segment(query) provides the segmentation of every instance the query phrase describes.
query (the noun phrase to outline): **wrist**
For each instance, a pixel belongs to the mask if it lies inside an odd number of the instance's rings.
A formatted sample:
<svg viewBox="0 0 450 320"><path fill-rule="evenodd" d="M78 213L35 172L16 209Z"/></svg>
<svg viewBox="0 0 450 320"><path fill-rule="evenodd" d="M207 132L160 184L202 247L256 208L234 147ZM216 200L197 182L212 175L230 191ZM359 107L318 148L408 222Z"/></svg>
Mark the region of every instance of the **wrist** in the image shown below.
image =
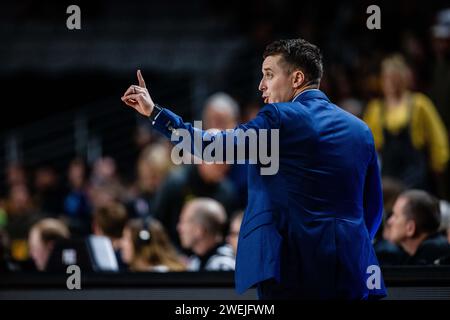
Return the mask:
<svg viewBox="0 0 450 320"><path fill-rule="evenodd" d="M161 111L162 111L162 106L161 108L158 104L154 104L153 109L149 116L148 116L151 122L152 120L152 124L154 124L154 122Z"/></svg>

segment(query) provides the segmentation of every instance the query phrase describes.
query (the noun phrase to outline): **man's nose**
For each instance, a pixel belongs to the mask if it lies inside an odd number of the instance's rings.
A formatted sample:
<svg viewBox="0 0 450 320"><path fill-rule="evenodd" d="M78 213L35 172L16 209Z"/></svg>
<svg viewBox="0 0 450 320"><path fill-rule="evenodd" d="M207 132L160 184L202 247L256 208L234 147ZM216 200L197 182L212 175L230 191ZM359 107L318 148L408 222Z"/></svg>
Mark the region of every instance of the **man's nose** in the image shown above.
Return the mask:
<svg viewBox="0 0 450 320"><path fill-rule="evenodd" d="M263 80L261 80L259 85L258 89L263 92L266 88L264 84Z"/></svg>

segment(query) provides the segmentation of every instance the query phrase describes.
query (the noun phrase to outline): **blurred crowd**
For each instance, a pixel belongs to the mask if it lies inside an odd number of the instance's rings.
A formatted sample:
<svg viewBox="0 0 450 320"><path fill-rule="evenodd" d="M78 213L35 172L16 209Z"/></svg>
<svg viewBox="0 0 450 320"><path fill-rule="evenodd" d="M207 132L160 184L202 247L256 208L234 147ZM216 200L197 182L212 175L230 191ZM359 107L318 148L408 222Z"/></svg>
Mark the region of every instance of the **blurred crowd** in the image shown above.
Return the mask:
<svg viewBox="0 0 450 320"><path fill-rule="evenodd" d="M234 269L239 230L247 200L246 165L213 164L173 165L171 158L171 144L150 129L150 124L145 124L136 131L148 137L142 139L138 158L128 168L134 171L132 182L121 178L125 173L119 171L115 159L104 155L89 166L83 158L74 158L63 176L50 166L42 166L32 170L19 163L11 163L6 169L6 184L0 198L0 271L48 271L48 263L57 244L62 241L92 236L107 238L114 250L120 271L151 271L156 272L179 271L225 271ZM450 229L449 138L450 80L450 9L439 12L430 31L432 52L428 55L423 44L412 34L404 34L405 45L396 53L389 52L367 61L361 56L356 59L358 67L349 69L343 64L330 65L321 87L337 105L365 121L372 131L379 157L383 186L384 206L383 223L373 242L381 265L450 264ZM204 129L229 129L254 117L260 108L253 100L244 101L232 87L225 87L230 94L219 92L212 95L204 102L202 117ZM375 64L376 73L370 72L370 66Z"/></svg>
<svg viewBox="0 0 450 320"><path fill-rule="evenodd" d="M65 176L59 176L51 166L40 167L30 172L20 164L10 164L6 169L7 184L0 202L0 225L2 270L48 270L46 266L56 245L64 240L85 238L93 235L108 238L115 253L120 270L139 271L169 271L234 270L235 256L240 224L247 200L246 165L206 164L174 166L171 159L171 144L156 133L151 137L146 139L134 166L129 167L136 172L133 181L127 182L122 179L114 159L110 157L99 157L91 167L82 158L75 158L68 165ZM240 116L239 107L232 97L220 92L213 95L206 101L203 116L203 128L227 129L236 127ZM144 134L149 132L140 128Z"/></svg>

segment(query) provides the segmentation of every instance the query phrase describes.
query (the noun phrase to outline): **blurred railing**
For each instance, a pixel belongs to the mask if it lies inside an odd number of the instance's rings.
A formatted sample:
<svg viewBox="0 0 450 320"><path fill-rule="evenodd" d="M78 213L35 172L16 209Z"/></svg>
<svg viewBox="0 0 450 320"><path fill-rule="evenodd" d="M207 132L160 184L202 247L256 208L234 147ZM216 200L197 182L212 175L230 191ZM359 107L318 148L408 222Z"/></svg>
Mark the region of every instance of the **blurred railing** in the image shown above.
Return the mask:
<svg viewBox="0 0 450 320"><path fill-rule="evenodd" d="M103 140L114 141L108 145L109 152L119 158L124 157L132 144L132 134L137 122L137 115L127 110L121 104L116 97L81 107L74 111L66 111L15 129L0 136L0 167L5 168L9 163L18 162L28 167L35 168L42 165L49 165L58 171L64 170L71 159L77 155L84 157L90 164L97 158L103 155ZM4 172L2 172L0 183L4 183Z"/></svg>
<svg viewBox="0 0 450 320"><path fill-rule="evenodd" d="M205 272L201 273L182 272L178 273L119 273L115 274L95 273L81 275L81 290L68 290L66 286L67 274L26 274L20 273L0 274L0 299L151 299L180 299L185 300L208 299L257 299L256 289L250 289L245 295L237 295L234 289L234 272ZM387 300L404 300L427 299L450 300L450 267L438 266L403 266L401 267L383 267L382 271L388 292Z"/></svg>

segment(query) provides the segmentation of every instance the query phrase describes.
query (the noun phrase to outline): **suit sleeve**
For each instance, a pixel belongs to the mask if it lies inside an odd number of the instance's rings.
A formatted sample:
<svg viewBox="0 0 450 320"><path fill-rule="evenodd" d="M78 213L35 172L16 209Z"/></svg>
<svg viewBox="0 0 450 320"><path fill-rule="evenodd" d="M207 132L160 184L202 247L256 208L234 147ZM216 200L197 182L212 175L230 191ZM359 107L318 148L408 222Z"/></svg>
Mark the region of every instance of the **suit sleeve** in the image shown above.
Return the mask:
<svg viewBox="0 0 450 320"><path fill-rule="evenodd" d="M201 158L207 146L215 142L219 145L223 146L223 154L231 146L235 149L243 148L247 157L249 154L248 150L252 147L248 144L251 139L241 137L255 133L258 139L262 129L266 129L268 148L270 148L271 139L270 138L272 129L279 129L281 124L279 110L275 105L270 104L263 107L255 118L247 123L237 126L236 128L212 133L193 126L192 123L184 122L182 118L164 107L153 123L153 127L158 131L171 140L173 144L185 143L184 146L190 148L190 153ZM234 152L234 156L233 160L238 160L242 153Z"/></svg>
<svg viewBox="0 0 450 320"><path fill-rule="evenodd" d="M382 220L383 210L383 201L381 181L380 173L377 154L373 146L371 152L371 159L368 166L366 174L364 189L364 215L365 223L372 241L380 225Z"/></svg>

